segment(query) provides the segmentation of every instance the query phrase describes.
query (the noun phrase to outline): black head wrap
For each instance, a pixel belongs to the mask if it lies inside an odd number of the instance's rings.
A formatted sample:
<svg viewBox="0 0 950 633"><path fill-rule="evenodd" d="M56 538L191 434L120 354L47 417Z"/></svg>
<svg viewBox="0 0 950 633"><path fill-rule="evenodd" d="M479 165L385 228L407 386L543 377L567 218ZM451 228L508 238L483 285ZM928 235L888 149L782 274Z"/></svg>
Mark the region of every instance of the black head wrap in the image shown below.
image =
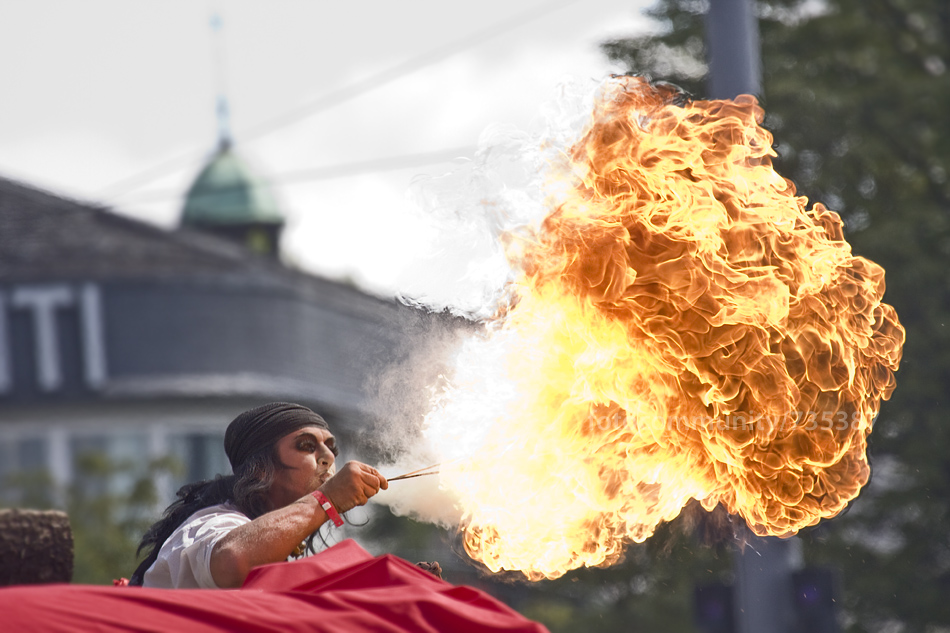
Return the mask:
<svg viewBox="0 0 950 633"><path fill-rule="evenodd" d="M266 404L244 412L237 416L227 427L224 443L225 451L235 472L248 457L262 449L272 446L282 437L298 429L308 426L317 426L328 430L328 425L322 417L306 407L296 404L279 402Z"/></svg>

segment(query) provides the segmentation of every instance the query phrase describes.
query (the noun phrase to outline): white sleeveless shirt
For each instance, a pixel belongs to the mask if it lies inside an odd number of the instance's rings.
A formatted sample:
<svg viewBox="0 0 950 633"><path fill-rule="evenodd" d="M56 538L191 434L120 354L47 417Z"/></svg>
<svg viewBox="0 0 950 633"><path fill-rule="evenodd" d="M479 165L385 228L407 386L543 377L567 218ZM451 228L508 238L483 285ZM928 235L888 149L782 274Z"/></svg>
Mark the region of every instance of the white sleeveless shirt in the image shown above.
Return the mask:
<svg viewBox="0 0 950 633"><path fill-rule="evenodd" d="M156 588L218 588L211 575L210 564L211 555L215 544L236 527L250 523L250 519L229 502L202 509L188 517L183 524L176 529L161 547L157 559L144 575L142 586Z"/></svg>

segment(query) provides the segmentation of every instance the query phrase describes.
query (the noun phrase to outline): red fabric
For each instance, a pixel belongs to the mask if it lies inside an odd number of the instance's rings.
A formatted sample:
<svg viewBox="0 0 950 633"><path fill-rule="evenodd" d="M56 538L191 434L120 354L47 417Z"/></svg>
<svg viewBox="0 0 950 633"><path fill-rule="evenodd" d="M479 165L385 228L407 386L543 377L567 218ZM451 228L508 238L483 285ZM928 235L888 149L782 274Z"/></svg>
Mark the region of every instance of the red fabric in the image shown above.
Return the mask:
<svg viewBox="0 0 950 633"><path fill-rule="evenodd" d="M318 555L298 561L264 566L253 570L240 590L175 590L77 585L36 585L0 588L0 622L4 631L34 631L38 633L73 631L170 631L196 633L217 631L387 633L391 632L460 633L486 632L543 633L547 630L481 592L465 586L453 586L403 560L390 555L374 558L350 539Z"/></svg>

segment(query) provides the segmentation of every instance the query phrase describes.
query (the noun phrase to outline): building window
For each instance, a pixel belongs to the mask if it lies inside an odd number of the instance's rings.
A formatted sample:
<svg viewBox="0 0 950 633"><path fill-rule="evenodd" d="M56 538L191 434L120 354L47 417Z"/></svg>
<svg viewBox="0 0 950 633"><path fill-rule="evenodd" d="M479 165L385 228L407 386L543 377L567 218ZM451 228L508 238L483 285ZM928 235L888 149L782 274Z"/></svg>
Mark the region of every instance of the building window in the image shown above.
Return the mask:
<svg viewBox="0 0 950 633"><path fill-rule="evenodd" d="M231 469L223 448L224 438L223 433L209 433L191 433L173 434L169 439L169 454L178 459L183 467L182 471L174 478L173 485L175 490L187 483L210 479L219 474L224 475L230 474Z"/></svg>
<svg viewBox="0 0 950 633"><path fill-rule="evenodd" d="M50 505L52 497L52 482L48 468L48 445L44 437L0 437L0 501L4 504L44 507Z"/></svg>
<svg viewBox="0 0 950 633"><path fill-rule="evenodd" d="M136 481L148 475L149 456L147 435L143 432L132 432L106 435L101 434L77 435L70 438L69 445L72 464L71 481L73 485L80 487L85 494L95 496L106 494L125 495L130 493Z"/></svg>

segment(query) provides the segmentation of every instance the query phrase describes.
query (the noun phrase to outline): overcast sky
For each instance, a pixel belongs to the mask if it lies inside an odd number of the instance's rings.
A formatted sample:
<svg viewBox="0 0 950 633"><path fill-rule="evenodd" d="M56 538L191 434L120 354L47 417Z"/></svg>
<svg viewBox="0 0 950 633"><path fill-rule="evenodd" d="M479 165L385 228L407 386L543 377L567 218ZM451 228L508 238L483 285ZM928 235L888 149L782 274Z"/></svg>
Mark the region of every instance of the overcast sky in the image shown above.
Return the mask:
<svg viewBox="0 0 950 633"><path fill-rule="evenodd" d="M530 131L543 103L553 98L560 82L568 78L592 88L616 68L597 49L602 40L641 32L650 27L641 13L648 0L584 0L578 1L490 0L468 3L425 0L338 2L291 0L204 2L197 0L82 0L5 2L0 11L0 174L74 197L106 204L118 212L164 226L175 226L185 191L216 143L215 94L223 83L231 107L231 127L238 152L263 176L271 180L289 221L283 246L290 259L308 270L334 278L349 277L367 289L384 294L397 291L426 230L424 217L412 212L405 194L414 176L453 169L452 162L322 179L293 177L295 172L364 161L456 149L462 158L491 124L505 123ZM359 95L264 134L260 128L362 82ZM129 176L178 159L165 175L130 190ZM215 34L209 22L217 12L223 27ZM406 73L405 63L415 60L421 68ZM495 26L495 37L483 36Z"/></svg>

